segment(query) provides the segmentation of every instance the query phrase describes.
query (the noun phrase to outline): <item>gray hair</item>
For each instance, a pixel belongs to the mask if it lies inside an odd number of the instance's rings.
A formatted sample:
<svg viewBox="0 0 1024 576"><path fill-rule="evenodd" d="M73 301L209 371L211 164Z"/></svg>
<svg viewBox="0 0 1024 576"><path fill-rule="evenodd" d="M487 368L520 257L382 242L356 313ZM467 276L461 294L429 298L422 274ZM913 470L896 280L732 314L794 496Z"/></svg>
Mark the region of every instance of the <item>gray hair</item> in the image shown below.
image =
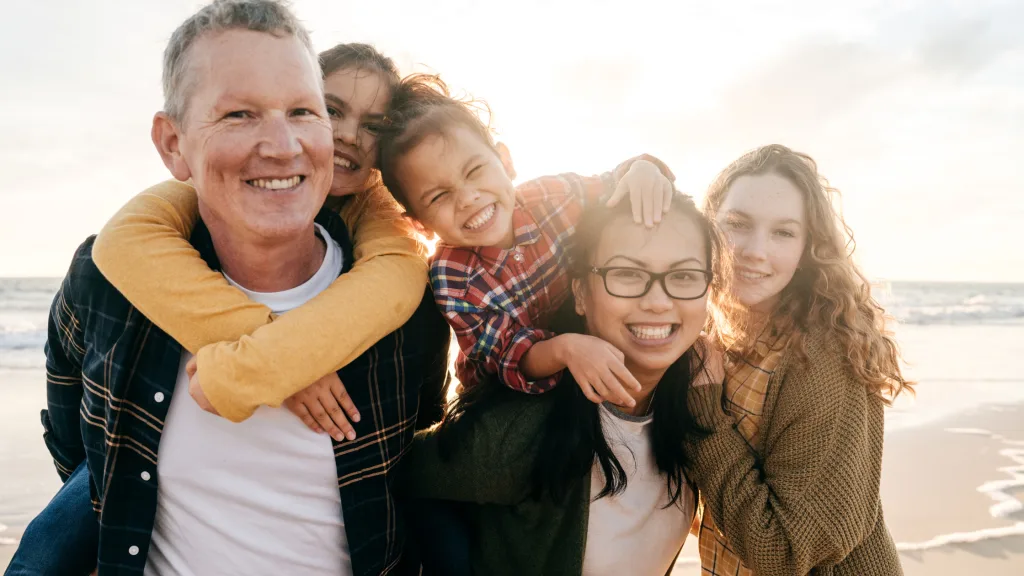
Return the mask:
<svg viewBox="0 0 1024 576"><path fill-rule="evenodd" d="M268 33L278 37L292 36L300 40L310 53L315 64L317 59L308 31L283 2L275 0L215 0L210 4L204 7L190 17L175 30L164 52L162 78L164 97L164 112L176 122L182 123L188 111L188 102L194 82L189 71L189 53L193 45L203 36L212 33L238 29Z"/></svg>

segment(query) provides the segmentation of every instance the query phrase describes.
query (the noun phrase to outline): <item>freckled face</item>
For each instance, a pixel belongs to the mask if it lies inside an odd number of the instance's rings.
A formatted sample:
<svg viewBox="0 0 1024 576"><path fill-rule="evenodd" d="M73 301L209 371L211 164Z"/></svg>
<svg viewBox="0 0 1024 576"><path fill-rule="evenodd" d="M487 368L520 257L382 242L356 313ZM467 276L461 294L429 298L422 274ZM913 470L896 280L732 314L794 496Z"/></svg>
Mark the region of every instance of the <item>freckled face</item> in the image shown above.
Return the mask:
<svg viewBox="0 0 1024 576"><path fill-rule="evenodd" d="M775 173L739 177L730 186L718 211L717 221L725 232L734 255L734 272L733 293L741 303L753 309L769 312L779 300L781 293L790 282L800 264L806 243L805 209L802 194L789 180Z"/></svg>

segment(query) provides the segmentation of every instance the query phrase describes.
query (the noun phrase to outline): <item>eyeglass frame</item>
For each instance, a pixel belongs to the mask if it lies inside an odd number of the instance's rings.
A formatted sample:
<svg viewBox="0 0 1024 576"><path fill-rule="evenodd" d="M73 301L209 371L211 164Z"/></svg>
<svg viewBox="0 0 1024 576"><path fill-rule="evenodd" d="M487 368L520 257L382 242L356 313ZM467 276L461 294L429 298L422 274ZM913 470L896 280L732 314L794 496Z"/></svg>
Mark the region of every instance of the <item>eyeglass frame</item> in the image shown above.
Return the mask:
<svg viewBox="0 0 1024 576"><path fill-rule="evenodd" d="M711 270L691 268L673 269L665 272L655 273L642 268L623 266L613 266L597 267L593 266L587 271L601 277L605 291L611 296L618 298L632 299L645 297L649 292L656 281L660 284L665 295L674 300L697 300L704 297L708 292L713 279L713 274ZM612 293L607 284L607 274L614 270L631 270L641 272L650 276L644 291L635 296L623 296ZM668 275L680 272L700 272L705 276L706 280L705 288L698 296L683 298L672 296L667 288L665 281Z"/></svg>

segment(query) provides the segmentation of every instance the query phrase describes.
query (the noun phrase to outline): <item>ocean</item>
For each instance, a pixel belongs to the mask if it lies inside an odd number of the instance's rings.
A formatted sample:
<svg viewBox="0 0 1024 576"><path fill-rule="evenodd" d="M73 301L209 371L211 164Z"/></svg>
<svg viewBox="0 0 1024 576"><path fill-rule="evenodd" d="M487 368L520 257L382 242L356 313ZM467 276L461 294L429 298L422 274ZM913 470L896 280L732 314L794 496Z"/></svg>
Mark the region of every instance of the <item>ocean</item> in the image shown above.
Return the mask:
<svg viewBox="0 0 1024 576"><path fill-rule="evenodd" d="M886 413L886 443L881 492L886 521L901 553L905 574L1024 574L1024 371L1016 364L1024 355L1024 284L894 282L877 285L876 296L896 320L896 335L906 360L906 375L918 382L916 397L902 396ZM45 403L44 346L46 338L48 309L61 281L56 278L22 279L0 278L0 567L5 567L24 527L60 485L42 441L38 413ZM674 573L678 576L697 576L695 538L689 538Z"/></svg>
<svg viewBox="0 0 1024 576"><path fill-rule="evenodd" d="M894 282L878 285L875 290L876 296L901 325L918 326L957 325L1024 325L1024 284L985 284L918 282ZM0 368L42 368L44 359L42 349L46 337L46 325L48 309L60 284L60 278L0 278Z"/></svg>

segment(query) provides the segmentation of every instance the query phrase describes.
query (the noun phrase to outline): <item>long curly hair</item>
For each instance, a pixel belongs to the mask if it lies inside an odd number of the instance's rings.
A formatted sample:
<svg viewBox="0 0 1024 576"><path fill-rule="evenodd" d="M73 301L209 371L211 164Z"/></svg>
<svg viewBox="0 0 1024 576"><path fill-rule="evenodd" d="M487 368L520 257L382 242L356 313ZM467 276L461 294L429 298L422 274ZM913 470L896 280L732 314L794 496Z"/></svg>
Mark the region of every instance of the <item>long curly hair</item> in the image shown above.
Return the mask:
<svg viewBox="0 0 1024 576"><path fill-rule="evenodd" d="M742 176L774 174L789 180L801 193L805 208L807 240L798 270L781 295L771 320L781 332L790 334L789 346L794 346L802 358L806 359L806 336L811 327L824 327L837 338L849 366L856 377L864 383L870 393L879 395L889 405L903 390L912 393L914 384L903 376L900 366L901 356L899 348L887 324L891 319L871 294L870 282L854 262L852 256L856 246L852 232L839 210L840 194L818 171L816 163L810 156L773 143L746 153L723 170L711 185L705 198L704 209L709 218L714 220L732 184ZM735 346L740 353L752 343L749 338Z"/></svg>

